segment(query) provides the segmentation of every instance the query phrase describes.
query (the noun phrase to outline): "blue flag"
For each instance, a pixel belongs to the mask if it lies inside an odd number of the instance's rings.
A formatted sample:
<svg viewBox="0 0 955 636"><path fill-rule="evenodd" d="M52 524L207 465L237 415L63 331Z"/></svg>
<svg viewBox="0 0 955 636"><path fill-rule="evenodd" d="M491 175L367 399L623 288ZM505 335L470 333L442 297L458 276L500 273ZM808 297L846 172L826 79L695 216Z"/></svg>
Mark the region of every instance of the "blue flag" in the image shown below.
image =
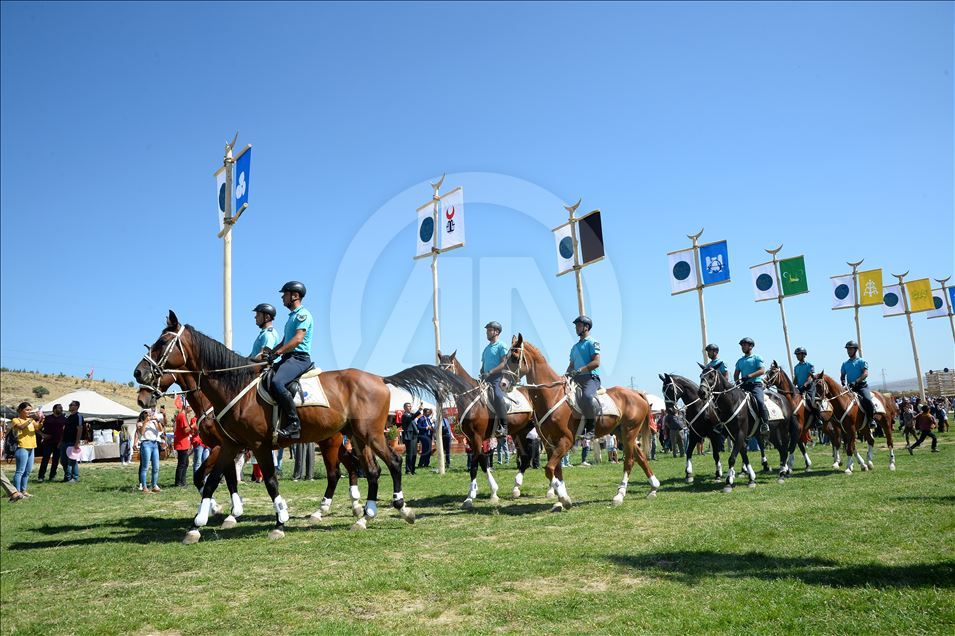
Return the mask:
<svg viewBox="0 0 955 636"><path fill-rule="evenodd" d="M947 289L949 296L949 306L951 311L955 312L955 287L948 287Z"/></svg>
<svg viewBox="0 0 955 636"><path fill-rule="evenodd" d="M699 246L700 268L701 279L703 286L713 285L730 281L730 272L727 242L725 240Z"/></svg>
<svg viewBox="0 0 955 636"><path fill-rule="evenodd" d="M249 185L251 154L252 149L249 147L242 152L236 160L233 186L234 192L235 206L233 209L233 214L238 213L242 206L248 204L249 194Z"/></svg>

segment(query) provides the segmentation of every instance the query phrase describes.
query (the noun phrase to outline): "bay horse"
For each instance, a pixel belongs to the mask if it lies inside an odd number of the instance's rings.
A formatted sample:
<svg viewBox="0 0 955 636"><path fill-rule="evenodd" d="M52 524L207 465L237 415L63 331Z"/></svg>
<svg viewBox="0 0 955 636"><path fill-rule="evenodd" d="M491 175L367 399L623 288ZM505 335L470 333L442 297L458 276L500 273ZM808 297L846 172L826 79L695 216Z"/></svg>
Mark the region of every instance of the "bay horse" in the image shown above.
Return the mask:
<svg viewBox="0 0 955 636"><path fill-rule="evenodd" d="M797 445L804 458L806 473L811 471L812 463L807 451L803 438L811 426L814 419L818 418L820 422L826 422L831 416L831 411L821 412L821 400L816 403L806 400L804 395L798 390L787 374L779 365L776 360L773 360L765 376L766 387L774 386L778 394L785 395L791 404L795 427L790 436L787 459L787 464L791 471L794 467L794 453Z"/></svg>
<svg viewBox="0 0 955 636"><path fill-rule="evenodd" d="M520 334L512 338L512 345L508 353L506 368L519 377L526 377L532 384L525 387L533 407L540 438L546 449L548 458L545 473L558 499L551 511L558 512L573 506L563 476L561 460L571 449L582 425L580 415L569 405L567 393L571 389L566 378L557 374L550 366L540 351ZM650 423L651 409L648 401L642 393L631 389L615 386L606 390L620 411L621 416L601 415L597 420L594 433L595 439L611 433L619 428L622 436L621 445L625 452L624 475L612 500L613 505L623 504L634 462L638 462L648 478L651 486L648 498L655 497L660 484L637 441L639 435L645 447L650 444Z"/></svg>
<svg viewBox="0 0 955 636"><path fill-rule="evenodd" d="M698 397L706 402L712 399L720 420L720 425L725 427L734 445L730 454L727 479L722 492L728 493L732 492L736 474L734 466L738 454L742 454L743 468L749 479L748 487L754 488L756 484L755 471L749 461L747 445L748 438L758 434L759 418L751 409L758 408L750 402L749 394L739 386L730 382L715 369L698 363L702 370ZM764 392L765 398L772 400L779 406L783 414L782 420L777 421L775 426L770 422L770 438L780 455L780 469L778 475L778 482L783 483L788 472L787 457L792 424L792 410L787 400L770 392Z"/></svg>
<svg viewBox="0 0 955 636"><path fill-rule="evenodd" d="M135 369L133 376L141 385L152 386L165 374L174 373L179 384L187 390L201 390L218 414L216 419L223 436L215 466L220 472L232 467L234 455L245 447L251 450L261 467L266 488L275 508L276 522L268 537L274 539L285 537L284 527L289 518L288 505L280 495L271 452L273 448L271 418L273 407L260 399L255 389L261 378L260 365L236 353L189 325L182 325L174 312L170 310L165 328ZM384 429L390 406L389 384L416 394L427 392L441 397L463 390L463 382L432 365L417 365L386 378L355 369L324 372L320 378L330 406L301 409L302 433L297 443L320 442L339 432L347 433L360 453L367 447L386 464L393 481L393 505L403 520L413 524L416 514L405 502L401 486L401 459L387 444ZM211 507L211 499L218 485L217 480L206 480L198 513L184 539L185 544L200 540L200 528L206 525ZM363 529L377 514L377 480L381 470L376 461L368 464L369 488L364 514L352 528ZM140 391L139 405L150 408L156 400L153 390L146 388ZM282 445L290 445L291 440L283 440Z"/></svg>
<svg viewBox="0 0 955 636"><path fill-rule="evenodd" d="M694 382L682 376L674 374L658 374L663 384L664 403L668 407L680 408L676 405L682 400L689 433L686 454L685 481L689 484L695 483L691 458L696 445L705 439L710 439L713 451L713 457L716 467L715 480L723 479L723 470L719 455L721 440L719 430L719 418L712 401L705 402L699 398L699 386Z"/></svg>
<svg viewBox="0 0 955 636"><path fill-rule="evenodd" d="M854 461L858 460L862 471L874 469L874 446L875 442L870 426L865 420L865 414L851 389L842 387L837 381L823 372L818 375L816 381L816 395L818 399L828 399L833 410L832 421L833 432L838 431L838 436L832 436L836 445L840 436L844 440L847 459L847 466L844 472L848 475L853 473ZM883 403L885 413L875 413L875 420L882 429L889 451L889 470L894 471L896 467L892 434L892 425L897 414L895 404L877 391L871 391L872 395ZM856 439L860 432L868 444L867 461L863 459L856 447Z"/></svg>
<svg viewBox="0 0 955 636"><path fill-rule="evenodd" d="M467 391L455 396L462 431L472 449L481 449L484 440L494 436L493 428L495 415L482 398L488 387L486 383L475 380L466 370L457 358L456 351L448 355L439 354L439 366L460 378L468 387ZM518 468L512 493L514 498L520 497L524 474L531 462L530 446L526 438L529 431L533 413L509 413L507 419L507 430L515 442L518 452ZM478 464L486 474L491 492L490 503L495 504L499 502L498 485L492 474L492 468L489 464L488 455L477 451L470 470L470 484L467 497L462 504L463 509L471 509L478 493L477 478ZM518 386L520 391L527 395L526 390Z"/></svg>

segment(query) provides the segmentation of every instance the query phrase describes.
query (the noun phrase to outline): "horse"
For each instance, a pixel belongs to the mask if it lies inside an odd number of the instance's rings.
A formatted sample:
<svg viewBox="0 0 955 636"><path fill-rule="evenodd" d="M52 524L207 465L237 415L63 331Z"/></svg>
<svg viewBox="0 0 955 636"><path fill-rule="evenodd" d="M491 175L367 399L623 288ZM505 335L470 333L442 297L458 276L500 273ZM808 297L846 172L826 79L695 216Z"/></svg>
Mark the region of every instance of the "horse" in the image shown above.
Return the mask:
<svg viewBox="0 0 955 636"><path fill-rule="evenodd" d="M700 365L702 371L698 396L701 400L708 401L712 399L720 420L720 425L725 427L733 441L733 448L730 455L727 479L722 492L731 493L735 482L735 464L736 456L741 453L743 460L743 469L749 478L748 486L752 488L756 485L755 472L750 463L746 446L748 438L757 433L758 417L754 410L756 406L750 402L750 397L742 388L730 382L714 368ZM770 438L780 455L779 483L783 483L789 471L786 459L792 422L792 410L787 400L768 392L764 396L774 401L782 411L784 418L773 427L770 421Z"/></svg>
<svg viewBox="0 0 955 636"><path fill-rule="evenodd" d="M837 381L823 372L818 375L816 381L816 396L819 400L828 399L833 410L832 421L834 431L839 431L839 435L844 439L847 458L847 466L844 472L848 475L852 475L854 462L858 460L862 471L874 469L874 447L875 441L870 427L865 420L865 414L851 389L842 387ZM880 400L884 407L885 413L876 413L874 418L883 431L889 451L889 470L894 471L896 467L892 434L892 425L897 414L895 404L880 393L872 390L872 395ZM867 460L864 460L856 448L856 440L858 432L862 434L868 445ZM838 444L838 437L834 435L834 444ZM838 467L838 457L834 467Z"/></svg>
<svg viewBox="0 0 955 636"><path fill-rule="evenodd" d="M526 377L531 384L526 387L535 415L540 438L544 443L548 457L545 473L558 498L551 510L557 512L570 508L573 504L565 485L560 461L571 449L582 425L581 418L569 404L567 392L572 389L566 378L560 376L552 369L538 349L519 335L512 337L512 345L507 355L505 367L518 377ZM653 473L636 439L641 435L645 448L651 442L649 425L651 413L649 402L643 394L631 389L615 386L606 390L620 412L621 416L601 415L595 424L595 437L601 437L620 429L625 456L623 478L612 501L613 506L622 504L627 491L631 470L636 459L652 486L647 498L655 498L661 483Z"/></svg>
<svg viewBox="0 0 955 636"><path fill-rule="evenodd" d="M236 453L245 447L252 451L261 467L267 491L274 504L276 524L269 533L271 540L285 537L284 527L289 518L288 505L280 495L271 452L273 445L271 418L273 408L258 397L255 388L261 380L260 364L241 356L189 325L182 325L174 312L170 310L165 328L134 370L134 378L142 385L138 399L141 406L150 407L157 401L153 387L165 373L174 373L179 384L188 391L200 390L216 409L218 426L224 437L215 466L221 471L231 467ZM389 384L416 394L427 392L439 397L463 390L464 385L458 378L431 365L417 365L386 378L355 369L324 372L320 377L330 406L301 409L302 433L297 443L319 442L339 432L347 433L360 453L367 447L385 462L393 481L393 505L403 520L413 524L415 513L406 503L401 488L401 458L387 445L384 428L390 407ZM211 499L218 485L216 480L206 480L198 512L183 542L194 543L200 539L200 528L206 525L211 507ZM366 466L369 486L364 515L351 527L362 530L377 514L377 483L381 471L376 461Z"/></svg>
<svg viewBox="0 0 955 636"><path fill-rule="evenodd" d="M821 422L827 421L831 416L831 410L821 411L821 400L818 405L806 400L803 394L798 391L786 372L782 370L777 361L773 360L765 377L766 385L774 387L779 394L785 395L788 399L792 408L795 427L790 436L787 459L787 464L791 471L794 467L794 450L798 446L804 458L806 472L810 472L812 463L803 440L804 435L809 429L814 419L818 418Z"/></svg>
<svg viewBox="0 0 955 636"><path fill-rule="evenodd" d="M712 402L705 402L698 397L699 393L698 385L685 377L673 374L658 374L663 384L663 394L666 407L677 407L677 403L682 400L689 431L689 439L686 452L685 482L689 484L694 482L693 468L691 459L693 451L698 443L707 438L711 441L716 468L715 479L720 481L723 477L723 468L719 457L721 441L721 437L718 431L719 419Z"/></svg>
<svg viewBox="0 0 955 636"><path fill-rule="evenodd" d="M476 381L465 369L456 356L456 351L448 355L439 354L439 366L460 378L469 388L466 392L455 396L462 431L467 438L472 449L481 449L485 439L492 437L494 433L492 429L495 417L493 412L482 398L488 387L486 383ZM507 430L515 441L519 454L518 471L516 475L512 494L515 499L520 497L524 474L531 462L530 448L526 438L533 413L510 413L507 418ZM470 471L470 484L467 497L462 504L463 509L471 509L478 493L477 476L478 464L486 474L491 492L490 503L495 504L499 503L498 485L492 474L492 469L485 454L477 450ZM526 390L520 387L518 389L527 395Z"/></svg>

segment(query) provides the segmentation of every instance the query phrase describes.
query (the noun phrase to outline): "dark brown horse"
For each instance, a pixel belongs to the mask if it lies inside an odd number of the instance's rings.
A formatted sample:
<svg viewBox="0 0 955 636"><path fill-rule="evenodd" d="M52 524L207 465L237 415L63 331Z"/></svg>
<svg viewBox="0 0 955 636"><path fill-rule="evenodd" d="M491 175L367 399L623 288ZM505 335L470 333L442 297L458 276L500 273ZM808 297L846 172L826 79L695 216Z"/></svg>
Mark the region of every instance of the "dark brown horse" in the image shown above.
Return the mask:
<svg viewBox="0 0 955 636"><path fill-rule="evenodd" d="M526 387L534 410L541 439L544 444L548 457L545 473L559 499L552 509L555 513L573 505L565 484L560 461L572 448L580 427L581 417L568 403L567 392L570 388L566 379L555 372L538 349L518 334L513 340L507 359L507 368L521 378L526 376L531 385ZM648 497L655 497L660 483L653 473L638 442L638 437L642 437L644 449L648 446L650 439L650 405L644 395L637 391L621 387L612 387L606 390L619 410L620 416L603 415L598 418L595 428L595 437L602 437L619 429L622 437L621 446L625 450L624 474L612 502L615 506L623 503L634 461L638 462L652 485Z"/></svg>
<svg viewBox="0 0 955 636"><path fill-rule="evenodd" d="M823 372L818 374L816 382L816 395L818 399L828 399L833 409L832 427L844 441L847 458L846 474L852 474L855 460L858 460L863 471L873 469L874 448L875 440L864 412L855 397L852 390L841 386L837 381ZM878 392L872 390L871 394L882 402L885 412L876 414L874 419L882 429L889 451L889 470L895 471L895 459L892 435L892 425L897 414L894 402ZM856 439L860 432L868 444L867 460L864 460L856 448Z"/></svg>
<svg viewBox="0 0 955 636"><path fill-rule="evenodd" d="M791 473L794 466L794 451L798 446L804 458L806 472L811 471L811 460L808 454L803 438L816 418L824 424L831 418L832 410L820 411L821 400L816 403L806 400L803 394L798 391L786 372L781 369L776 360L773 360L765 376L766 387L775 387L777 392L787 398L790 402L796 427L789 439L789 443L787 464Z"/></svg>
<svg viewBox="0 0 955 636"><path fill-rule="evenodd" d="M488 386L474 379L464 368L454 353L447 355L439 354L440 366L459 377L468 387L467 392L456 396L456 403L462 430L471 448L476 449L470 471L470 484L467 497L462 504L463 509L471 509L478 493L477 478L478 465L486 473L491 493L490 502L494 504L498 503L498 485L492 474L492 468L489 464L487 455L481 452L484 441L494 436L493 425L495 417L482 397ZM531 462L530 446L526 439L533 413L509 413L507 420L508 432L512 437L518 450L519 459L518 468L512 493L515 498L519 497L524 475ZM526 390L519 387L520 391L527 395Z"/></svg>
<svg viewBox="0 0 955 636"><path fill-rule="evenodd" d="M170 310L165 328L134 371L134 377L141 385L154 386L165 373L174 373L179 384L187 391L200 390L215 408L222 435L220 452L215 465L221 472L231 466L236 453L246 447L252 451L261 467L266 487L276 509L276 523L269 538L282 538L289 516L287 504L279 494L272 456L272 407L257 396L256 386L260 380L260 366L188 325L181 325L175 314ZM412 524L416 515L405 503L401 485L401 458L388 446L384 430L390 406L390 384L416 394L423 392L444 396L464 390L463 384L456 377L430 365L418 365L386 378L354 369L323 372L321 379L330 406L301 409L302 433L298 443L320 442L339 433L347 433L360 454L367 447L386 464L393 480L393 505L404 520ZM218 480L207 480L198 513L184 541L194 542L200 539L199 527L206 525ZM376 461L367 466L369 488L364 516L352 527L365 528L368 520L377 516L377 481L381 471ZM139 402L144 407L155 404L155 394L152 388L141 388Z"/></svg>

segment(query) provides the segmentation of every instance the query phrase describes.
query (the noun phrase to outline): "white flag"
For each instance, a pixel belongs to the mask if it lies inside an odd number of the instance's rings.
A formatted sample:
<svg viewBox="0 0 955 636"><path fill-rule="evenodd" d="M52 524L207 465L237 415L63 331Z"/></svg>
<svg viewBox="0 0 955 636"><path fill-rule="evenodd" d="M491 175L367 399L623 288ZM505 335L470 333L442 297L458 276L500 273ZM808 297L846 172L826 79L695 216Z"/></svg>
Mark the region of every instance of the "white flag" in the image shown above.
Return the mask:
<svg viewBox="0 0 955 636"><path fill-rule="evenodd" d="M439 222L441 226L441 235L440 248L442 252L464 245L465 239L464 208L463 189L459 187L440 199Z"/></svg>
<svg viewBox="0 0 955 636"><path fill-rule="evenodd" d="M854 308L855 304L855 294L853 274L848 274L844 275L831 277L832 289L832 309Z"/></svg>
<svg viewBox="0 0 955 636"><path fill-rule="evenodd" d="M569 271L573 270L575 263L574 252L574 248L571 225L567 223L553 230L557 254L557 275L559 276Z"/></svg>
<svg viewBox="0 0 955 636"><path fill-rule="evenodd" d="M417 245L415 258L419 258L431 254L435 244L436 234L433 215L434 211L434 202L429 202L417 210Z"/></svg>
<svg viewBox="0 0 955 636"><path fill-rule="evenodd" d="M698 269L693 247L684 250L668 253L668 260L671 283L671 295L675 295L696 289L699 286Z"/></svg>
<svg viewBox="0 0 955 636"><path fill-rule="evenodd" d="M904 303L901 294L904 292L898 284L893 285L887 285L883 287L883 316L888 317L900 315L904 315Z"/></svg>
<svg viewBox="0 0 955 636"><path fill-rule="evenodd" d="M226 204L229 193L226 192L226 180L227 168L223 165L215 174L217 186L217 199L218 221L220 233L224 228L224 221Z"/></svg>
<svg viewBox="0 0 955 636"><path fill-rule="evenodd" d="M775 266L774 262L770 262L751 267L751 271L756 301L774 300L778 298L779 294L779 289Z"/></svg>
<svg viewBox="0 0 955 636"><path fill-rule="evenodd" d="M950 313L947 295L941 288L932 290L933 301L936 308L927 312L927 318L932 318L947 317Z"/></svg>

